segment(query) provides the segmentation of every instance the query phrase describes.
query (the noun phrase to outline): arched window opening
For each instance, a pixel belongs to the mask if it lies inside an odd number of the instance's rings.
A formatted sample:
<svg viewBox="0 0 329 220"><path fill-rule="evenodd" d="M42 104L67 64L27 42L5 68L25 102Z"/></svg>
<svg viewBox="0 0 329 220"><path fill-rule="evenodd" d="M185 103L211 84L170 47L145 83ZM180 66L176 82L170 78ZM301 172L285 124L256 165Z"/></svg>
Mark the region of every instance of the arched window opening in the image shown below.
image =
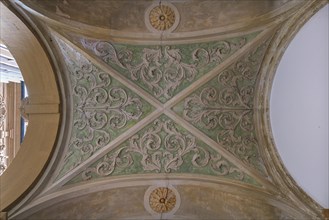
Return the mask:
<svg viewBox="0 0 329 220"><path fill-rule="evenodd" d="M329 180L328 167L329 163L328 152L328 62L329 55L328 45L328 29L329 5L326 5L305 24L297 34L290 44L282 58L276 73L273 85L271 97L271 121L275 142L284 164L296 182L311 196L325 208L329 208L329 192L328 188Z"/></svg>
<svg viewBox="0 0 329 220"><path fill-rule="evenodd" d="M13 56L4 43L0 41L0 176L4 172L14 158L18 151L25 134L28 123L27 118L21 117L20 108L22 100L27 97L28 93L20 69Z"/></svg>

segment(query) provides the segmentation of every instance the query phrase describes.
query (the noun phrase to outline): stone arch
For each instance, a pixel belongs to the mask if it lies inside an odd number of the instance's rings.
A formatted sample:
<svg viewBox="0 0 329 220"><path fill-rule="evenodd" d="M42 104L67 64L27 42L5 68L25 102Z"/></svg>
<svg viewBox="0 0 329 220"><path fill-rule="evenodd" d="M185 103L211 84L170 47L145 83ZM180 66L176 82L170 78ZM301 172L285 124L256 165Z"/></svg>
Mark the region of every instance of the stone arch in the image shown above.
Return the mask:
<svg viewBox="0 0 329 220"><path fill-rule="evenodd" d="M25 113L29 115L29 125L19 151L10 165L0 178L0 206L2 211L6 211L26 193L31 188L43 171L52 153L56 140L60 122L60 97L55 74L50 61L45 51L39 41L22 21L1 2L1 8L1 39L8 47L15 58L22 72L29 94L29 103L25 106Z"/></svg>

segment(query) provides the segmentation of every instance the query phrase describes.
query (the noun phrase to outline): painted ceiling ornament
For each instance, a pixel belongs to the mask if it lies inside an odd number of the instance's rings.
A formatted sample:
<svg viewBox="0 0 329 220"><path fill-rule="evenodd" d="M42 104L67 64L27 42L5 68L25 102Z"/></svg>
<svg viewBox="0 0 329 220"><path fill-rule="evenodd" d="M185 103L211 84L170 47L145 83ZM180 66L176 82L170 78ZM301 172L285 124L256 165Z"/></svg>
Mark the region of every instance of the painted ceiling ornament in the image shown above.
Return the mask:
<svg viewBox="0 0 329 220"><path fill-rule="evenodd" d="M176 29L178 25L180 16L179 15L178 11L175 6L170 3L166 2L161 2L161 1L153 4L146 10L145 17L145 23L148 29L152 32L161 32L159 33L167 32L171 32Z"/></svg>
<svg viewBox="0 0 329 220"><path fill-rule="evenodd" d="M173 216L173 215L178 209L180 205L181 199L180 201L180 196L177 190L171 185L159 185L161 186L156 185L158 186L153 186L149 187L145 193L144 200L144 205L146 210L155 217L159 215L163 218L169 218Z"/></svg>

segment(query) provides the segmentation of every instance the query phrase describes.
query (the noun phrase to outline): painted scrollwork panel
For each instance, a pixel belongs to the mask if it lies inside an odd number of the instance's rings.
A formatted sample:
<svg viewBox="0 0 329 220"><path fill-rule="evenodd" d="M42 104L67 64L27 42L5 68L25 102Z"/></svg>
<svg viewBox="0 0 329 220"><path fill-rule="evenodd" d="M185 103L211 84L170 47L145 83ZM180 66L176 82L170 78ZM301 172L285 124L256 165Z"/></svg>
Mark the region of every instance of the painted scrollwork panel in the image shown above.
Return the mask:
<svg viewBox="0 0 329 220"><path fill-rule="evenodd" d="M245 163L249 164L264 173L264 166L258 150L259 146L255 133L255 129L253 121L254 96L256 83L259 70L262 58L267 46L267 42L265 42L232 65L218 74L218 76L189 96L182 102L173 108L175 112L181 115L184 119L188 121L218 143Z"/></svg>
<svg viewBox="0 0 329 220"><path fill-rule="evenodd" d="M73 180L71 183L102 177L127 174L150 173L196 173L208 175L219 176L234 179L240 181L256 184L256 181L234 165L221 155L210 147L198 140L188 132L166 117L162 116L142 130L134 135L122 145L112 150Z"/></svg>
<svg viewBox="0 0 329 220"><path fill-rule="evenodd" d="M73 125L71 139L69 143L69 147L64 159L64 165L60 173L60 176L77 166L126 130L151 111L151 107L142 99L114 79L107 73L101 70L75 50L58 39L67 66L71 83L73 103Z"/></svg>
<svg viewBox="0 0 329 220"><path fill-rule="evenodd" d="M137 46L116 44L106 41L100 41L88 39L81 39L79 40L84 47L89 50L120 73L128 78L155 97L164 103L170 99L176 94L188 86L192 82L196 80L208 72L247 43L257 35L257 32L243 37L238 37L226 40L207 43L179 45Z"/></svg>

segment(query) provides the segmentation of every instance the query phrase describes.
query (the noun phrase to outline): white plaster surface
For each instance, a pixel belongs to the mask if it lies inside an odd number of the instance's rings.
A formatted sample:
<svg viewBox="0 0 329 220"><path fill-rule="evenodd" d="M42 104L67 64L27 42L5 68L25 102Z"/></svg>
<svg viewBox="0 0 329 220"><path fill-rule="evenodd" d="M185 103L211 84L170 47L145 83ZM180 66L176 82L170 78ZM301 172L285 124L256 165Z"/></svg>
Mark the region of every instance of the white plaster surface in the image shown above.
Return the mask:
<svg viewBox="0 0 329 220"><path fill-rule="evenodd" d="M328 23L329 19L328 15L329 7L327 5L311 18L297 34L287 49L278 67L272 90L270 111L271 121L275 142L281 157L286 167L292 176L303 189L316 201L325 208L329 207L328 156L328 78L328 52L329 48L328 41Z"/></svg>

